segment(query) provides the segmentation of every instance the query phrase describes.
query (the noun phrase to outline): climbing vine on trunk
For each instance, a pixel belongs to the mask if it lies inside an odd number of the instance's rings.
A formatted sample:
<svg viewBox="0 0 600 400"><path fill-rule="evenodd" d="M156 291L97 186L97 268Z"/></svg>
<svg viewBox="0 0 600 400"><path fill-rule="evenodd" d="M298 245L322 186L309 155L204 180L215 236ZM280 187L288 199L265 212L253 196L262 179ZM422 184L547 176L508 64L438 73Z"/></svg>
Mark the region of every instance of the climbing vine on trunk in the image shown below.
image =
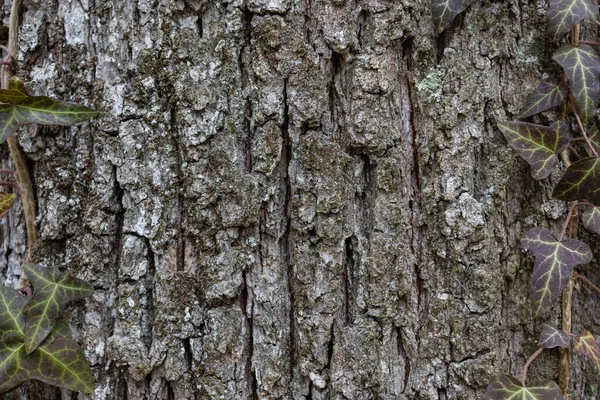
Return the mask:
<svg viewBox="0 0 600 400"><path fill-rule="evenodd" d="M600 43L582 41L579 37L579 24L587 19L600 25L597 0L549 0L548 27L552 40L560 40L571 31L571 43L562 45L551 57L563 68L563 76L544 79L528 97L520 113L522 119L561 106L563 119L548 126L520 121L498 122L498 127L511 147L530 165L532 177L538 181L549 176L558 163L561 155L567 168L553 190L554 198L572 203L562 231L558 233L542 227L535 227L526 232L521 240L522 246L533 253L535 259L532 278L531 293L532 308L536 316L542 317L561 296L573 275L600 292L589 280L575 271L576 266L591 262L593 255L588 245L582 241L565 237L571 220L577 213L577 209L583 209L583 226L600 235L600 154L599 129L593 125L600 94L600 56L595 49ZM525 364L520 381L509 375L501 374L493 376L488 385L484 398L490 400L505 400L514 398L541 399L564 399L566 387L561 388L551 380L526 384L526 373L531 362L545 349L557 347L569 348L572 340L575 351L591 359L600 371L600 350L593 335L587 330L577 335L558 329L552 322L545 322L539 341L540 347ZM458 14L464 11L474 1L462 0L432 0L432 12L437 31L443 31ZM568 128L573 125L578 127L573 133Z"/></svg>

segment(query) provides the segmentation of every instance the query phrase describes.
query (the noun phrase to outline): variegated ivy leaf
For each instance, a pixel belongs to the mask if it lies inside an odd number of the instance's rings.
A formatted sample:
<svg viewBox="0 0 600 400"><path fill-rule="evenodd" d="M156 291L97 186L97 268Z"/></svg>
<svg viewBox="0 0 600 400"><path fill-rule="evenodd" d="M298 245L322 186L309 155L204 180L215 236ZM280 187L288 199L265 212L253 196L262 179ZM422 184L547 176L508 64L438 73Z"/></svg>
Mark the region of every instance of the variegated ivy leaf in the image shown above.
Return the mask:
<svg viewBox="0 0 600 400"><path fill-rule="evenodd" d="M594 204L600 203L600 157L589 157L577 161L570 165L565 172L554 189L552 196L557 199L566 201L587 200Z"/></svg>
<svg viewBox="0 0 600 400"><path fill-rule="evenodd" d="M475 0L432 0L432 12L435 25L438 32L443 31L452 21L456 16L467 8Z"/></svg>
<svg viewBox="0 0 600 400"><path fill-rule="evenodd" d="M20 126L27 123L33 123L51 125L71 125L85 121L96 116L98 112L87 107L73 103L54 100L50 98L42 96L30 96L19 89L5 90L0 88L0 143L3 142ZM15 83L13 87L20 88L19 84Z"/></svg>
<svg viewBox="0 0 600 400"><path fill-rule="evenodd" d="M16 195L12 193L8 193L0 192L0 219L2 219L8 212L14 203L16 196Z"/></svg>
<svg viewBox="0 0 600 400"><path fill-rule="evenodd" d="M536 179L542 179L548 176L559 159L555 155L560 152L568 145L570 136L567 124L558 121L549 127L523 122L509 122L499 123L498 126L503 133L508 143L522 157L530 164L532 176Z"/></svg>
<svg viewBox="0 0 600 400"><path fill-rule="evenodd" d="M560 347L564 348L569 346L570 342L569 336L565 331L559 330L555 324L550 322L547 322L542 325L543 330L540 336L540 347L547 349L556 347Z"/></svg>
<svg viewBox="0 0 600 400"><path fill-rule="evenodd" d="M532 289L533 309L537 315L550 306L559 298L566 285L575 265L591 262L592 254L588 245L580 241L570 239L558 241L550 230L544 228L536 227L527 232L521 240L521 244L524 248L533 252L535 256Z"/></svg>
<svg viewBox="0 0 600 400"><path fill-rule="evenodd" d="M521 111L520 118L525 118L536 114L562 104L566 101L568 94L568 88L557 79L553 78L549 78L542 81L528 97Z"/></svg>
<svg viewBox="0 0 600 400"><path fill-rule="evenodd" d="M52 385L63 387L80 392L93 393L93 377L91 373L89 365L82 350L77 343L71 336L70 331L67 325L59 321L43 343L32 353L29 356L32 362L35 367L31 374L30 379L36 379Z"/></svg>
<svg viewBox="0 0 600 400"><path fill-rule="evenodd" d="M572 92L577 102L577 108L583 121L588 121L595 113L600 91L599 77L600 73L600 57L592 47L581 43L578 48L571 45L565 45L561 47L554 53L553 58L563 69L569 81Z"/></svg>
<svg viewBox="0 0 600 400"><path fill-rule="evenodd" d="M565 400L559 387L554 381L541 381L535 382L524 388L518 380L511 376L502 374L503 375L494 375L488 384L486 391L483 398L485 400Z"/></svg>
<svg viewBox="0 0 600 400"><path fill-rule="evenodd" d="M28 299L16 291L0 285L0 332L2 339L0 343L0 393L7 391L18 386L27 380L34 379L73 390L93 393L93 379L88 363L82 350L72 338L68 327L62 322L57 323L45 341L33 352L29 355L25 350L25 331L26 321L22 310Z"/></svg>
<svg viewBox="0 0 600 400"><path fill-rule="evenodd" d="M34 294L24 306L23 313L27 319L25 334L25 346L27 353L31 353L47 336L53 328L60 313L68 302L90 296L93 292L93 287L86 282L61 272L55 267L47 268L39 265L24 263L22 267L34 289Z"/></svg>
<svg viewBox="0 0 600 400"><path fill-rule="evenodd" d="M600 350L596 341L593 335L588 331L584 331L578 336L574 340L574 347L575 351L593 360L599 371L600 369Z"/></svg>
<svg viewBox="0 0 600 400"><path fill-rule="evenodd" d="M582 218L583 225L588 229L600 235L600 207L591 207L583 213Z"/></svg>
<svg viewBox="0 0 600 400"><path fill-rule="evenodd" d="M549 23L549 30L554 39L560 39L560 37L571 30L574 25L585 19L595 20L598 16L598 5L597 0L549 0L549 9L548 13Z"/></svg>

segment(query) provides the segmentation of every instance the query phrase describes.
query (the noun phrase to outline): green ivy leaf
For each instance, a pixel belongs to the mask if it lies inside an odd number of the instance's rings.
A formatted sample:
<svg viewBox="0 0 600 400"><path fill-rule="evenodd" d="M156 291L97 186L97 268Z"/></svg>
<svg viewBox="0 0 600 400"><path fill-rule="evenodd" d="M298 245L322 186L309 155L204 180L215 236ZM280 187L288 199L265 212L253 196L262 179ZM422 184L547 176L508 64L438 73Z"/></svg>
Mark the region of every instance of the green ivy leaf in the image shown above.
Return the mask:
<svg viewBox="0 0 600 400"><path fill-rule="evenodd" d="M592 146L594 147L597 152L600 152L600 131L596 126L592 126L589 133L588 132L588 137Z"/></svg>
<svg viewBox="0 0 600 400"><path fill-rule="evenodd" d="M560 39L560 37L571 30L576 24L585 19L595 20L598 16L598 5L597 0L550 0L548 13L549 23L549 30L554 39Z"/></svg>
<svg viewBox="0 0 600 400"><path fill-rule="evenodd" d="M68 326L62 322L58 322L48 337L30 356L31 360L35 367L31 375L31 379L36 379L52 385L63 387L80 392L93 393L93 377L91 373L89 365L82 350L71 336Z"/></svg>
<svg viewBox="0 0 600 400"><path fill-rule="evenodd" d="M10 90L0 89L0 124L0 143L5 141L19 126L28 123L33 123L51 125L71 125L85 121L96 116L98 112L87 107L73 103L55 100L48 97L40 96L30 96L19 90L14 89Z"/></svg>
<svg viewBox="0 0 600 400"><path fill-rule="evenodd" d="M27 353L31 353L46 337L52 329L60 312L68 302L90 296L93 292L93 287L86 282L61 272L56 267L46 268L39 265L26 263L22 266L29 280L33 284L34 294L24 306L23 313L27 319L25 334L25 344Z"/></svg>
<svg viewBox="0 0 600 400"><path fill-rule="evenodd" d="M24 84L16 75L11 78L8 89L10 90L14 90L19 91L25 94L27 94Z"/></svg>
<svg viewBox="0 0 600 400"><path fill-rule="evenodd" d="M582 221L584 226L588 229L600 235L600 207L592 207L585 211L582 216Z"/></svg>
<svg viewBox="0 0 600 400"><path fill-rule="evenodd" d="M600 91L599 77L600 73L600 57L592 47L581 43L578 48L571 45L565 45L561 47L554 53L553 58L563 69L570 83L571 90L577 102L578 111L584 121L589 121L595 113Z"/></svg>
<svg viewBox="0 0 600 400"><path fill-rule="evenodd" d="M560 347L565 348L569 346L570 342L569 336L565 331L559 330L555 324L550 322L547 322L542 325L543 330L540 336L540 347L547 349L556 347Z"/></svg>
<svg viewBox="0 0 600 400"><path fill-rule="evenodd" d="M438 32L443 31L452 21L456 16L467 8L475 0L432 0L431 4L434 23Z"/></svg>
<svg viewBox="0 0 600 400"><path fill-rule="evenodd" d="M588 331L584 331L574 339L574 347L575 351L591 359L595 364L599 371L600 369L600 350L596 341L593 335Z"/></svg>
<svg viewBox="0 0 600 400"><path fill-rule="evenodd" d="M520 118L525 118L536 114L562 104L566 101L568 94L568 88L557 79L553 78L549 78L542 81L528 97L521 111Z"/></svg>
<svg viewBox="0 0 600 400"><path fill-rule="evenodd" d="M536 227L527 232L521 240L522 246L526 249L533 252L535 256L532 289L533 309L537 315L550 306L559 298L566 285L575 265L587 263L592 260L592 254L588 245L580 241L570 239L558 241L550 230L544 228Z"/></svg>
<svg viewBox="0 0 600 400"><path fill-rule="evenodd" d="M570 136L567 124L558 121L549 127L523 122L509 122L499 123L498 127L503 133L510 146L522 157L530 164L532 176L538 180L547 177L552 171L558 160L556 154L560 152L568 145Z"/></svg>
<svg viewBox="0 0 600 400"><path fill-rule="evenodd" d="M483 398L485 400L564 400L559 387L554 381L541 381L535 382L526 387L521 386L520 382L512 376L503 374L501 375L494 375L488 384L486 391Z"/></svg>
<svg viewBox="0 0 600 400"><path fill-rule="evenodd" d="M570 165L565 172L554 189L552 196L557 199L566 201L587 200L594 204L600 203L600 157L589 157L577 161Z"/></svg>

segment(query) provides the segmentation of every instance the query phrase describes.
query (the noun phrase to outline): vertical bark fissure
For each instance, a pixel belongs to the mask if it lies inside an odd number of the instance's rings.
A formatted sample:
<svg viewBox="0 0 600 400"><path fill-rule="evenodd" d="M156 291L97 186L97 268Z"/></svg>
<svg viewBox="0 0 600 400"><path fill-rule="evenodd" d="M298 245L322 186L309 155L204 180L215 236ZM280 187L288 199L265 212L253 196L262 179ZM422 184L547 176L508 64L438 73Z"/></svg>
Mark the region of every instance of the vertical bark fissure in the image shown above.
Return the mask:
<svg viewBox="0 0 600 400"><path fill-rule="evenodd" d="M280 251L283 256L284 263L287 274L287 280L289 296L289 339L290 347L289 351L290 373L290 379L293 379L295 362L295 322L294 317L295 311L293 278L294 276L293 264L291 258L291 200L292 194L291 179L289 175L289 169L292 156L292 144L289 132L289 111L287 87L288 82L286 77L284 81L283 94L284 105L283 109L282 138L283 142L281 160L281 176L283 189L285 194L284 199L283 211L284 217L284 231L280 241Z"/></svg>
<svg viewBox="0 0 600 400"><path fill-rule="evenodd" d="M397 346L397 351L398 357L402 360L404 364L404 372L402 390L403 394L406 390L408 383L411 369L410 362L410 358L407 354L404 348L404 343L402 337L401 328L396 326Z"/></svg>
<svg viewBox="0 0 600 400"><path fill-rule="evenodd" d="M343 304L343 310L344 324L347 325L351 323L354 317L354 311L353 307L354 301L354 287L355 265L357 257L354 252L355 240L354 235L345 239L344 248L343 277L342 282Z"/></svg>
<svg viewBox="0 0 600 400"><path fill-rule="evenodd" d="M148 262L148 269L144 283L146 286L146 302L147 322L143 329L146 336L145 341L148 349L152 349L153 339L153 328L155 320L154 293L154 285L156 269L154 256L149 239L145 238L148 254L147 260Z"/></svg>
<svg viewBox="0 0 600 400"><path fill-rule="evenodd" d="M184 178L182 168L183 161L178 137L179 133L176 128L177 124L176 108L176 104L173 104L174 100L172 95L169 100L170 108L170 122L172 140L175 156L175 166L177 177L177 207L178 211L177 232L177 248L176 267L177 271L184 271L185 267L185 252L184 225L185 212L184 203L185 200L183 190Z"/></svg>
<svg viewBox="0 0 600 400"><path fill-rule="evenodd" d="M249 75L251 55L251 27L254 14L246 8L243 10L244 30L244 36L242 45L240 49L237 62L241 78L241 92L245 99L245 104L243 125L244 133L243 139L244 157L244 165L246 173L251 173L253 168L252 145L254 134L251 123L253 114L252 102L248 93L249 81Z"/></svg>

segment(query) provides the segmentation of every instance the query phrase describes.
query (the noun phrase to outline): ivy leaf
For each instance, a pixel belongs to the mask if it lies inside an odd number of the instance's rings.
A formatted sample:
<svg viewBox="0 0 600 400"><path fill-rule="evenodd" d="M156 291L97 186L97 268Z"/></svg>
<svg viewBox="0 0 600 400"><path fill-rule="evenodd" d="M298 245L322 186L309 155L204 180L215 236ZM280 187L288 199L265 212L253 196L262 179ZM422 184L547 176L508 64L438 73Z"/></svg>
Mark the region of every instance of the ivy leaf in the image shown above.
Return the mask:
<svg viewBox="0 0 600 400"><path fill-rule="evenodd" d="M498 127L503 133L510 146L522 157L530 164L532 176L538 180L547 177L552 171L558 160L556 154L560 152L568 145L570 137L567 124L557 121L549 127L523 122L509 122L499 123Z"/></svg>
<svg viewBox="0 0 600 400"><path fill-rule="evenodd" d="M526 387L521 386L520 382L512 376L503 374L501 375L494 375L488 384L486 391L483 398L485 400L564 400L559 387L554 381L541 381L535 382Z"/></svg>
<svg viewBox="0 0 600 400"><path fill-rule="evenodd" d="M71 301L84 298L93 293L93 287L86 282L61 272L55 267L47 268L34 264L24 263L22 267L34 288L34 294L24 306L23 313L27 319L25 334L25 347L29 355L47 336L55 324L57 318L66 304Z"/></svg>
<svg viewBox="0 0 600 400"><path fill-rule="evenodd" d="M600 235L600 207L592 207L584 212L582 216L582 221L584 226L588 229Z"/></svg>
<svg viewBox="0 0 600 400"><path fill-rule="evenodd" d="M584 331L578 336L574 340L574 347L575 351L593 360L596 366L600 371L600 350L597 344L593 335L588 331Z"/></svg>
<svg viewBox="0 0 600 400"><path fill-rule="evenodd" d="M30 356L32 362L35 366L30 378L39 380L52 385L63 387L80 392L93 393L93 377L91 373L89 365L82 350L71 336L68 326L62 322L58 322L48 337Z"/></svg>
<svg viewBox="0 0 600 400"><path fill-rule="evenodd" d="M8 193L0 192L0 220L6 215L12 206L16 198L16 195L12 193Z"/></svg>
<svg viewBox="0 0 600 400"><path fill-rule="evenodd" d="M475 0L432 0L432 11L434 23L438 32L443 31L452 21L456 16L467 8Z"/></svg>
<svg viewBox="0 0 600 400"><path fill-rule="evenodd" d="M562 104L566 101L568 94L568 88L557 79L553 78L549 78L542 81L528 97L522 109L520 118L525 118L536 114Z"/></svg>
<svg viewBox="0 0 600 400"><path fill-rule="evenodd" d="M590 141L592 146L594 147L597 152L600 152L600 131L595 125L593 126L592 126L589 133L588 132L588 137Z"/></svg>
<svg viewBox="0 0 600 400"><path fill-rule="evenodd" d="M0 89L0 124L0 143L5 141L19 126L28 123L33 123L51 125L72 125L89 119L97 115L98 112L90 108L73 103L55 100L48 97L40 96L30 96L19 90L10 90Z"/></svg>
<svg viewBox="0 0 600 400"><path fill-rule="evenodd" d="M577 161L569 166L557 184L553 191L552 196L557 199L566 201L587 200L594 204L600 203L600 157L589 157Z"/></svg>
<svg viewBox="0 0 600 400"><path fill-rule="evenodd" d="M14 75L9 83L9 85L8 89L10 90L14 90L19 91L25 94L27 94L24 84L16 75Z"/></svg>
<svg viewBox="0 0 600 400"><path fill-rule="evenodd" d="M1 336L0 347L0 393L16 387L28 379L33 364L26 354L24 346L25 317L20 312L28 299L16 291L0 285L0 332Z"/></svg>
<svg viewBox="0 0 600 400"><path fill-rule="evenodd" d="M559 242L550 230L543 228L537 227L528 231L521 240L523 247L533 252L535 256L534 268L533 272L532 295L534 311L537 315L558 299L565 287L575 265L587 263L592 260L592 254L587 244L577 240L568 239Z"/></svg>
<svg viewBox="0 0 600 400"><path fill-rule="evenodd" d="M586 18L592 20L597 19L598 13L598 5L597 0L550 0L548 13L549 21L549 30L555 39L560 39L560 37L571 30L577 23Z"/></svg>
<svg viewBox="0 0 600 400"><path fill-rule="evenodd" d="M577 102L577 107L581 117L586 122L594 115L600 92L599 78L600 72L600 57L592 47L581 43L578 48L571 45L565 45L561 47L553 54L553 58L563 69L570 83L571 89Z"/></svg>
<svg viewBox="0 0 600 400"><path fill-rule="evenodd" d="M540 347L547 349L556 347L560 347L565 348L569 346L570 342L569 336L565 331L559 330L555 324L550 322L547 322L542 325L543 329L540 338Z"/></svg>

